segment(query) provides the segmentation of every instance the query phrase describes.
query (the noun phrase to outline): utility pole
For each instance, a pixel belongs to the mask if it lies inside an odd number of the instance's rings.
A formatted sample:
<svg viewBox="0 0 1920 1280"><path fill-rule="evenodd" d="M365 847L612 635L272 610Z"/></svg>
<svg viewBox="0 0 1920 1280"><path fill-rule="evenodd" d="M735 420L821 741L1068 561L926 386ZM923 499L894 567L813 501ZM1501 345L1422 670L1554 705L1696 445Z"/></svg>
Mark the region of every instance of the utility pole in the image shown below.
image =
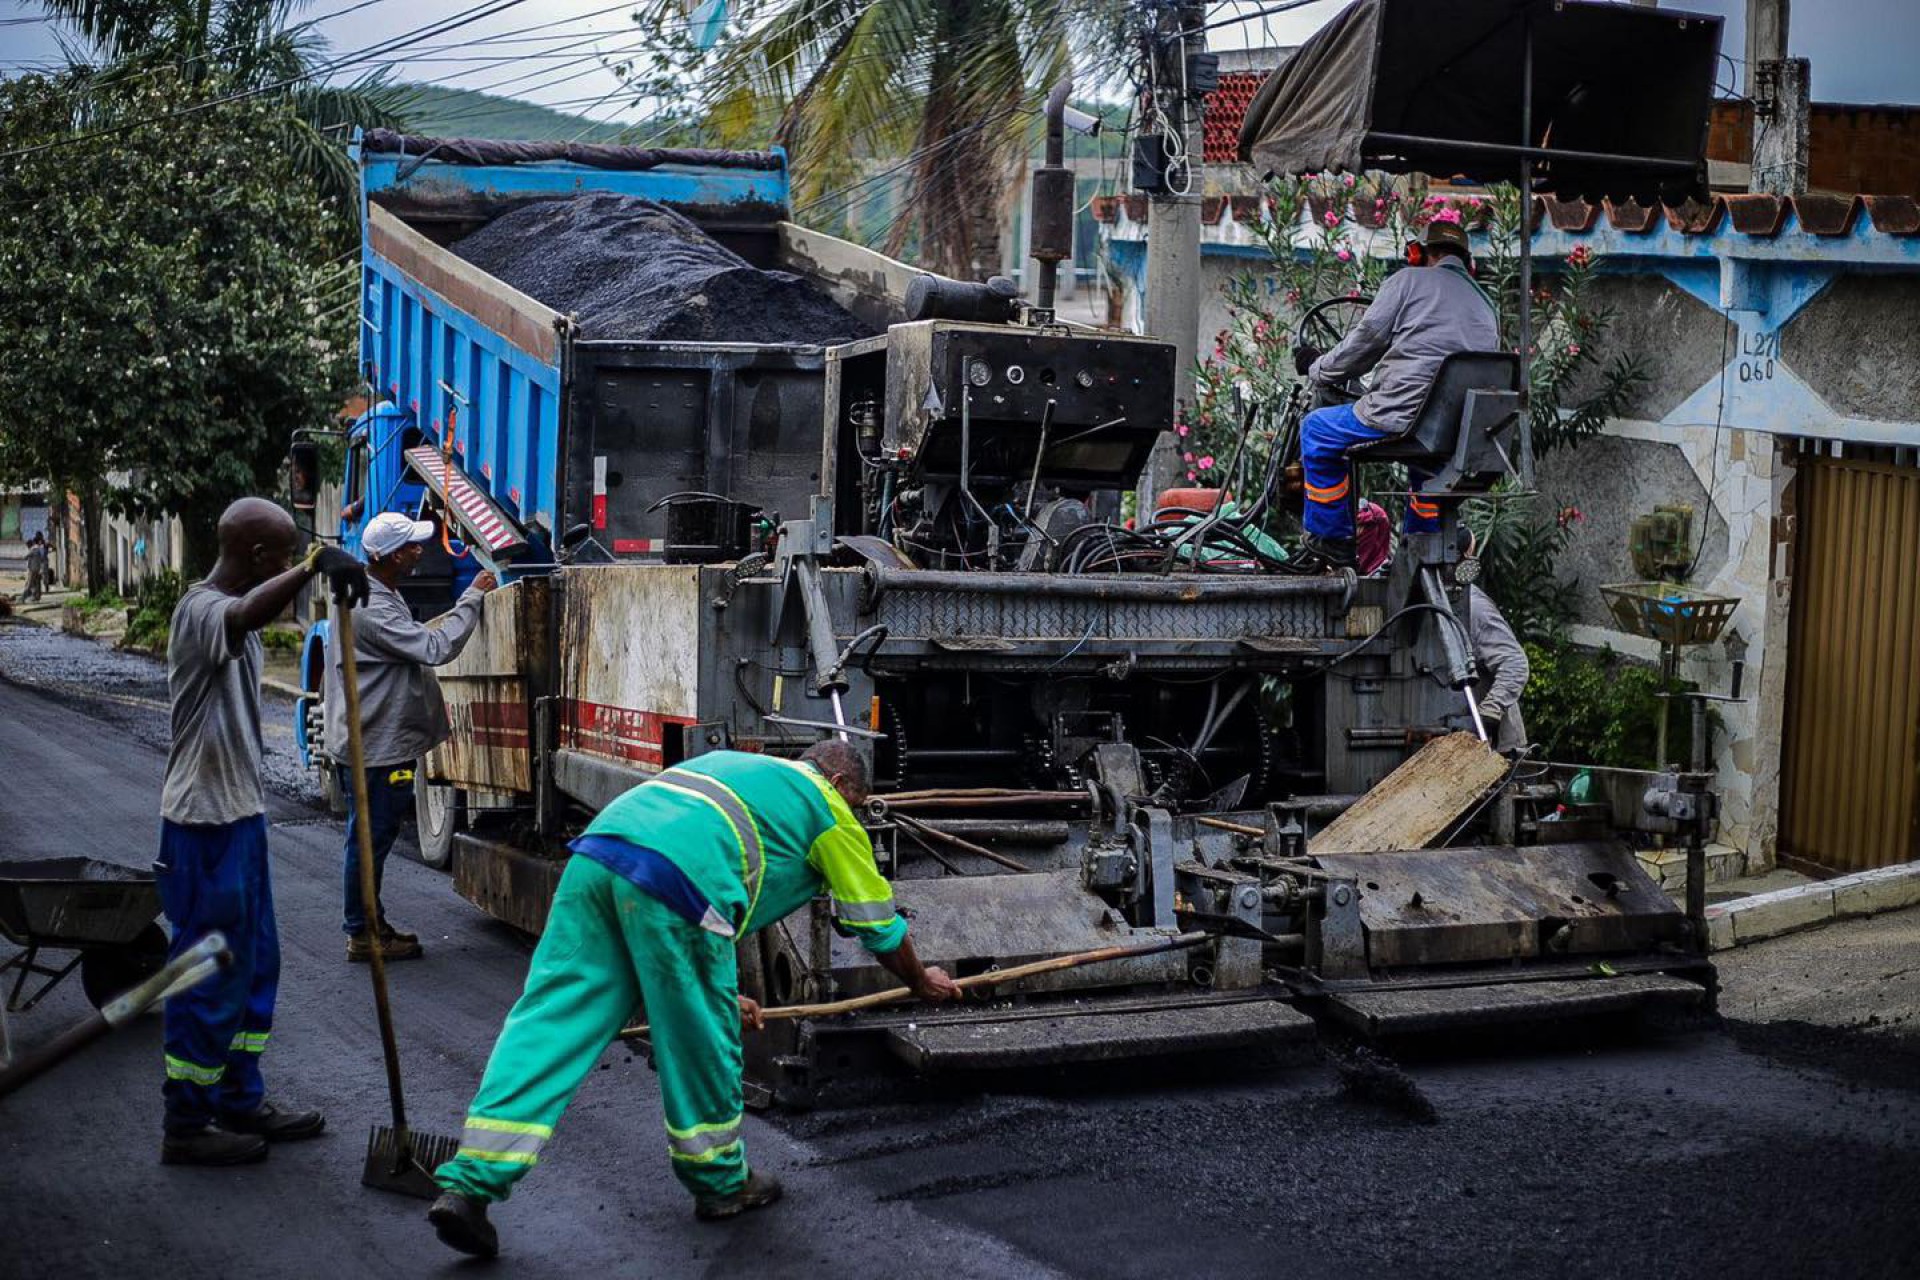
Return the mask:
<svg viewBox="0 0 1920 1280"><path fill-rule="evenodd" d="M1745 90L1753 105L1750 192L1790 195L1806 192L1810 179L1809 60L1788 57L1790 0L1747 0L1747 72Z"/></svg>
<svg viewBox="0 0 1920 1280"><path fill-rule="evenodd" d="M1136 141L1135 184L1149 191L1145 315L1146 333L1174 344L1176 355L1175 395L1179 413L1185 414L1193 404L1193 368L1197 354L1201 295L1202 97L1217 84L1217 61L1205 53L1205 5L1181 0L1148 0L1153 20L1149 34L1154 130ZM1149 505L1178 472L1176 436L1166 432L1157 444L1142 479L1142 502Z"/></svg>

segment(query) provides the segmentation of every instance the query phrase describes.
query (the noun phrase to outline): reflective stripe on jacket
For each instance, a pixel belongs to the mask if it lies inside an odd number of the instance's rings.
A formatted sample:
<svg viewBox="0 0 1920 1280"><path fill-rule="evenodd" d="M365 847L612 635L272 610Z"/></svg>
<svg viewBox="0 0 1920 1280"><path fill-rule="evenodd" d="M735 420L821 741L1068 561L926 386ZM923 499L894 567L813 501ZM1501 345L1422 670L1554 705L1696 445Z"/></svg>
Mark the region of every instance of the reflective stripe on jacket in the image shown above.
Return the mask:
<svg viewBox="0 0 1920 1280"><path fill-rule="evenodd" d="M876 868L871 840L831 782L810 766L762 754L725 751L703 754L624 793L597 816L586 833L610 835L655 850L673 862L739 933L748 933L780 920L824 890L832 897L835 919L869 950L880 954L898 948L908 926L895 908L891 888Z"/></svg>

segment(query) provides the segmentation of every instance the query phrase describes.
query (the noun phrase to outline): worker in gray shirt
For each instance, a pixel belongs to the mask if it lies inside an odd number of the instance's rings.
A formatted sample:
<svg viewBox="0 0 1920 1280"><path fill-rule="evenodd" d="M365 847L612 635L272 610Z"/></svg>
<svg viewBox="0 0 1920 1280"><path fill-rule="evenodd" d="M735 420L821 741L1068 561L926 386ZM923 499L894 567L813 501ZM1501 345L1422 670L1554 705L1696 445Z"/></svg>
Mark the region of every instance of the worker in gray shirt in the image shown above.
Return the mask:
<svg viewBox="0 0 1920 1280"><path fill-rule="evenodd" d="M1469 587L1469 630L1475 663L1480 673L1474 692L1490 743L1502 753L1518 750L1527 746L1527 736L1519 701L1530 676L1530 664L1523 647L1492 599L1476 585Z"/></svg>
<svg viewBox="0 0 1920 1280"><path fill-rule="evenodd" d="M1372 369L1372 386L1354 403L1318 407L1302 420L1300 445L1305 484L1304 539L1286 567L1292 572L1314 574L1355 566L1355 542L1350 447L1404 432L1412 423L1444 358L1454 353L1500 351L1499 327L1493 304L1472 278L1469 241L1457 222L1430 221L1422 242L1408 245L1409 267L1389 276L1355 328L1337 346L1323 354L1305 345L1295 351L1296 371L1323 387L1337 387ZM1408 533L1431 533L1439 530L1439 508L1418 496L1427 474L1409 467L1409 497L1402 528Z"/></svg>
<svg viewBox="0 0 1920 1280"><path fill-rule="evenodd" d="M1479 676L1474 685L1474 694L1489 741L1502 754L1525 749L1528 739L1519 703L1530 677L1530 663L1523 646L1491 597L1476 584L1468 587L1469 638ZM1465 558L1472 561L1478 548L1474 536L1463 521L1456 540Z"/></svg>
<svg viewBox="0 0 1920 1280"><path fill-rule="evenodd" d="M438 689L427 669L453 660L464 648L480 619L483 596L496 585L492 573L480 573L449 612L425 624L416 621L397 587L419 562L436 529L434 524L389 511L373 517L360 539L372 585L368 603L353 617L368 813L357 812L349 764L337 764L341 789L349 799L343 875L348 960L367 961L378 944L386 960L418 958L423 952L417 936L395 929L379 909L379 938L370 933L361 887L358 858L359 822L368 823L375 861L377 895L387 857L412 804L416 762L448 735L449 727ZM325 697L326 748L335 761L349 760L343 661L335 636L329 639Z"/></svg>
<svg viewBox="0 0 1920 1280"><path fill-rule="evenodd" d="M171 617L167 659L172 735L161 799L160 853L153 864L162 905L173 930L170 958L175 958L216 930L224 936L233 961L212 979L168 998L164 1010L165 1119L161 1159L166 1164L237 1165L266 1158L268 1143L314 1137L325 1125L319 1112L281 1110L265 1100L260 1062L270 1038L277 998L280 958L268 865L259 701L263 649L258 631L279 616L317 572L330 578L336 599L367 596L366 570L348 553L316 545L300 565L287 567L299 539L292 517L273 503L249 497L227 507L217 526L219 556L207 578L186 590Z"/></svg>

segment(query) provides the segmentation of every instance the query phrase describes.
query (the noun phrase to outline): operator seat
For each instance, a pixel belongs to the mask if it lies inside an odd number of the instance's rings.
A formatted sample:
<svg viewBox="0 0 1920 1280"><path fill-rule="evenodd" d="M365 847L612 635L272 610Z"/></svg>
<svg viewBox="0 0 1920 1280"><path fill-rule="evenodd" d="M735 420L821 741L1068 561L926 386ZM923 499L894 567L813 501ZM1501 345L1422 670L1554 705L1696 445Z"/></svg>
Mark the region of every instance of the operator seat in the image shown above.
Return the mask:
<svg viewBox="0 0 1920 1280"><path fill-rule="evenodd" d="M1345 452L1352 461L1397 461L1433 475L1421 489L1422 497L1461 496L1484 492L1513 469L1500 439L1518 423L1520 370L1518 354L1501 352L1459 352L1445 356L1411 423L1402 432L1350 446Z"/></svg>

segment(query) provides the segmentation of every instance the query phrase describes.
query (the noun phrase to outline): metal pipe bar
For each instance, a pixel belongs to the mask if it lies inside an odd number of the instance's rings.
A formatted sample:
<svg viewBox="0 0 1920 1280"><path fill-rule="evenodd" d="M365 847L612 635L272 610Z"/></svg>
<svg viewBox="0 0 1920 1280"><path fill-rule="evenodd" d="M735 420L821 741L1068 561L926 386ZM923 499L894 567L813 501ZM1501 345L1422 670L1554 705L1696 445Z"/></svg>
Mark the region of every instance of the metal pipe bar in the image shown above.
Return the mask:
<svg viewBox="0 0 1920 1280"><path fill-rule="evenodd" d="M1531 421L1532 315L1532 222L1531 185L1534 157L1523 153L1532 147L1533 28L1530 14L1522 17L1523 49L1521 144L1523 151L1519 165L1519 278L1518 343L1521 366L1519 429L1520 477L1524 490L1534 488L1534 474ZM1468 700L1474 724L1483 741L1488 739L1469 689Z"/></svg>
<svg viewBox="0 0 1920 1280"><path fill-rule="evenodd" d="M1368 151L1373 143L1394 146L1430 147L1470 152L1496 158L1565 160L1661 173L1696 174L1699 167L1695 161L1497 143L1370 131L1363 139L1363 152Z"/></svg>
<svg viewBox="0 0 1920 1280"><path fill-rule="evenodd" d="M1071 824L1063 820L968 818L930 818L925 820L925 825L945 833L975 840L991 840L1008 842L1057 845L1068 842L1072 832Z"/></svg>

